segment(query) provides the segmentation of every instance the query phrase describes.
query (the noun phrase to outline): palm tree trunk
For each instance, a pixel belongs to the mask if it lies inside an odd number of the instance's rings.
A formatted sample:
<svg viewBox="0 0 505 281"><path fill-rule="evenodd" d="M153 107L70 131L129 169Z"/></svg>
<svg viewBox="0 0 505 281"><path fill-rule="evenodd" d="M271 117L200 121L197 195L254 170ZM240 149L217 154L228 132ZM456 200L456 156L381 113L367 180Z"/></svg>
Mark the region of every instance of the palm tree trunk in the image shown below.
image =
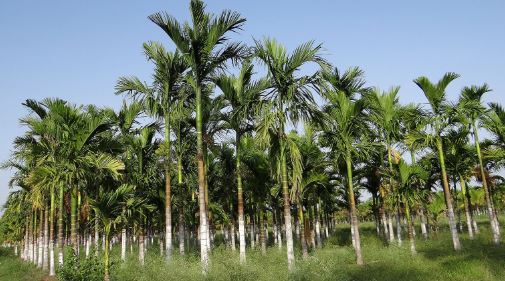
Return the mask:
<svg viewBox="0 0 505 281"><path fill-rule="evenodd" d="M171 157L170 136L170 122L169 115L167 111L165 111L165 147L167 153L165 161L165 238L166 256L167 261L170 259L173 245L172 244L172 228L171 195L171 189L170 166Z"/></svg>
<svg viewBox="0 0 505 281"><path fill-rule="evenodd" d="M43 266L43 258L44 230L44 220L45 222L44 215L44 211L41 207L40 211L39 220L38 234L37 241L38 250L37 261L37 266L40 268L44 267Z"/></svg>
<svg viewBox="0 0 505 281"><path fill-rule="evenodd" d="M363 260L361 250L360 237L358 223L354 193L353 187L352 168L350 152L347 152L346 159L347 176L348 184L348 192L350 209L351 223L351 227L354 230L355 244L356 260L358 265L363 265Z"/></svg>
<svg viewBox="0 0 505 281"><path fill-rule="evenodd" d="M414 228L411 215L410 212L410 208L408 202L405 202L405 214L407 219L408 231L409 238L410 242L410 248L412 256L417 254L416 248L415 237Z"/></svg>
<svg viewBox="0 0 505 281"><path fill-rule="evenodd" d="M285 144L281 139L281 150L280 154L281 166L281 176L284 206L284 217L286 236L288 267L291 272L294 268L294 261L295 263L294 254L294 249L292 233L292 228L290 206L289 189L288 180L286 160L285 149ZM284 133L282 128L280 132L282 136L283 132Z"/></svg>
<svg viewBox="0 0 505 281"><path fill-rule="evenodd" d="M78 254L77 227L77 186L74 185L72 188L71 197L71 243L74 250L74 254Z"/></svg>
<svg viewBox="0 0 505 281"><path fill-rule="evenodd" d="M196 95L195 99L196 105L196 120L197 142L197 157L198 183L198 197L199 205L200 227L200 251L202 268L205 275L208 270L209 261L208 252L208 224L206 208L205 193L205 174L203 150L203 133L202 129L203 125L202 116L202 95L200 86L198 80L195 91Z"/></svg>
<svg viewBox="0 0 505 281"><path fill-rule="evenodd" d="M95 211L95 216L94 233L94 240L95 256L98 257L99 251L99 246L100 248L99 242L100 244L99 233L99 226L98 219L98 215Z"/></svg>
<svg viewBox="0 0 505 281"><path fill-rule="evenodd" d="M400 200L398 196L396 199L397 206L396 215L396 228L397 238L399 246L403 245L402 244L401 230L400 215L400 209L399 211L400 205ZM388 162L390 171L393 171L392 155L391 142L388 136L387 141L387 143L386 141L388 156ZM390 180L390 188L395 191L395 187L393 178L391 175Z"/></svg>
<svg viewBox="0 0 505 281"><path fill-rule="evenodd" d="M236 169L237 185L238 207L238 216L239 238L239 246L240 262L245 264L246 260L246 247L245 230L244 209L243 190L242 186L241 167L241 159L240 141L241 141L239 132L236 135Z"/></svg>
<svg viewBox="0 0 505 281"><path fill-rule="evenodd" d="M305 232L305 223L304 216L303 207L299 202L298 204L298 217L300 228L300 240L302 251L303 260L308 258L308 253L306 237Z"/></svg>
<svg viewBox="0 0 505 281"><path fill-rule="evenodd" d="M43 264L42 268L45 270L49 270L49 258L48 260L49 254L49 208L45 207L44 222L44 226L43 245Z"/></svg>
<svg viewBox="0 0 505 281"><path fill-rule="evenodd" d="M50 190L50 208L49 229L49 273L50 277L55 275L54 253L54 221L55 215L54 217L55 207L55 201L54 186L52 186Z"/></svg>
<svg viewBox="0 0 505 281"><path fill-rule="evenodd" d="M318 202L316 205L315 223L316 233L317 247L320 248L322 247L321 233L320 214L320 200L318 197Z"/></svg>
<svg viewBox="0 0 505 281"><path fill-rule="evenodd" d="M423 207L421 205L421 208L419 210L419 215L421 223L421 232L425 240L428 239L428 235L426 223L426 218L425 216Z"/></svg>
<svg viewBox="0 0 505 281"><path fill-rule="evenodd" d="M266 231L265 227L266 223L266 215L261 206L260 209L260 213L259 217L260 227L260 237L261 249L262 255L266 255Z"/></svg>
<svg viewBox="0 0 505 281"><path fill-rule="evenodd" d="M395 240L394 235L394 231L392 221L391 213L389 211L388 213L387 224L388 226L389 240L390 243L394 241Z"/></svg>
<svg viewBox="0 0 505 281"><path fill-rule="evenodd" d="M142 267L145 263L145 233L143 227L144 226L141 226L139 232L139 262Z"/></svg>
<svg viewBox="0 0 505 281"><path fill-rule="evenodd" d="M486 176L484 169L481 151L479 141L478 130L474 121L472 125L474 134L474 140L477 152L479 162L480 172L482 180L483 187L485 194L486 203L488 211L488 214L491 226L493 238L493 244L500 244L500 233L499 222L496 215L490 193L487 183Z"/></svg>
<svg viewBox="0 0 505 281"><path fill-rule="evenodd" d="M179 226L179 252L181 256L185 255L185 234L184 215L184 210L181 203L181 207L180 207L178 220Z"/></svg>
<svg viewBox="0 0 505 281"><path fill-rule="evenodd" d="M59 266L63 266L63 245L64 241L63 234L63 207L64 195L63 188L62 184L59 188L59 193L58 220L58 246L59 250L58 255L58 260Z"/></svg>
<svg viewBox="0 0 505 281"><path fill-rule="evenodd" d="M467 195L466 185L465 181L461 175L459 175L460 183L463 196L465 215L469 237L472 241L474 239L474 235L472 223L472 215L470 209L469 203L466 197Z"/></svg>
<svg viewBox="0 0 505 281"><path fill-rule="evenodd" d="M104 281L108 281L110 280L109 267L109 252L110 230L111 226L110 225L106 225L105 228L105 239L104 258Z"/></svg>
<svg viewBox="0 0 505 281"><path fill-rule="evenodd" d="M277 208L276 207L276 211L277 225L276 223L277 231L277 235L278 247L280 251L282 248L282 218L280 212L281 211Z"/></svg>
<svg viewBox="0 0 505 281"><path fill-rule="evenodd" d="M126 256L127 238L127 232L125 227L123 227L121 233L121 259L123 262L126 261Z"/></svg>
<svg viewBox="0 0 505 281"><path fill-rule="evenodd" d="M455 220L454 211L452 202L452 198L449 187L447 175L446 171L444 154L443 150L441 137L437 135L436 142L439 156L439 160L441 168L442 176L442 181L444 193L448 216L449 224L453 242L453 246L455 250L460 250L461 246Z"/></svg>

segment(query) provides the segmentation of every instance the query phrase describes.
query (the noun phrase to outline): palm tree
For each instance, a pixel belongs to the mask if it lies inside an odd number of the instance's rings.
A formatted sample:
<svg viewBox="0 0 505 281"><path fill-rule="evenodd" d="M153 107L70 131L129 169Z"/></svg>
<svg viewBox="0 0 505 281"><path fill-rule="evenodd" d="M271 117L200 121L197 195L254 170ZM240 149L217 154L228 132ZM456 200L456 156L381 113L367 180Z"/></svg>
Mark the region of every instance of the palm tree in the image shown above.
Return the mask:
<svg viewBox="0 0 505 281"><path fill-rule="evenodd" d="M405 215L407 220L408 232L410 243L411 254L415 256L417 252L416 249L414 228L411 211L413 207L417 202L422 201L422 192L417 185L422 185L428 176L427 172L421 167L415 164L410 165L401 160L400 159L399 163L394 165L393 174L398 184L398 189L394 191L397 193L400 200L404 205L405 211Z"/></svg>
<svg viewBox="0 0 505 281"><path fill-rule="evenodd" d="M197 140L197 155L200 217L201 259L204 272L208 269L208 223L205 202L205 177L202 122L202 90L209 81L210 77L217 70L224 68L227 61L240 58L244 50L242 45L235 43L228 44L227 34L239 30L246 21L237 12L223 11L220 15L215 16L205 11L205 4L199 0L191 0L190 5L190 13L193 23L186 23L182 26L175 18L165 13L155 13L148 18L165 31L180 52L190 69L187 81L193 88L195 95L195 105Z"/></svg>
<svg viewBox="0 0 505 281"><path fill-rule="evenodd" d="M174 52L167 52L161 43L149 42L143 45L145 54L148 59L154 62L155 66L152 85L148 86L135 77L121 77L116 86L116 94L127 93L140 101L144 106L148 114L164 121L165 172L165 238L166 256L169 260L172 250L172 221L171 198L171 146L170 141L172 108L179 96L179 92L183 81L184 75L188 67L184 58L178 51Z"/></svg>
<svg viewBox="0 0 505 281"><path fill-rule="evenodd" d="M288 54L285 48L273 39L266 39L262 42L256 41L255 54L259 61L267 67L269 88L263 97L268 103L263 111L258 126L258 136L263 144L277 145L276 157L280 166L280 178L284 203L284 213L287 249L288 267L290 271L294 269L294 257L292 233L287 165L287 145L285 128L288 123L295 124L300 120L317 119L317 112L311 89L318 85L317 75L299 75L300 68L307 63L313 62L326 69L328 63L319 55L321 45L314 46L314 42L307 42L297 47L292 53Z"/></svg>
<svg viewBox="0 0 505 281"><path fill-rule="evenodd" d="M252 81L253 70L253 66L249 60L244 62L238 76L227 76L223 74L215 78L214 83L221 89L226 104L224 108L230 108L225 120L229 126L235 133L236 176L237 186L239 238L240 260L243 263L246 259L245 247L246 248L245 234L244 205L241 169L241 156L242 152L240 146L243 135L253 130L252 118L254 113L255 107L257 107L260 100L260 93L266 88L266 84L264 80L257 81Z"/></svg>
<svg viewBox="0 0 505 281"><path fill-rule="evenodd" d="M324 94L329 103L323 108L326 115L326 119L325 128L323 134L324 143L331 148L331 152L336 162L336 167L338 167L340 161L345 161L345 165L347 184L347 191L351 223L351 227L356 255L356 260L358 265L363 265L358 220L356 212L356 199L354 195L352 160L361 154L366 154L370 147L370 145L365 138L368 129L366 121L365 104L364 99L353 100L343 91L329 91Z"/></svg>
<svg viewBox="0 0 505 281"><path fill-rule="evenodd" d="M398 92L400 88L398 87L394 87L384 93L375 87L365 98L368 102L371 109L371 118L376 127L378 128L382 139L384 141L387 152L387 158L390 170L393 170L393 159L392 161L393 152L392 145L395 140L399 139L400 127L400 120L402 109L399 104ZM399 208L396 213L396 225L398 243L401 245L401 234L400 211ZM392 176L390 179L390 188L395 189L395 183Z"/></svg>
<svg viewBox="0 0 505 281"><path fill-rule="evenodd" d="M421 89L428 100L432 110L432 121L431 126L433 131L432 133L434 138L440 164L441 172L441 178L449 222L453 243L454 250L460 250L461 246L455 220L452 198L450 191L446 169L445 165L444 150L442 142L442 135L445 125L444 115L445 91L450 82L451 82L460 76L450 72L444 75L435 85L426 77L422 76L414 80L414 83Z"/></svg>
<svg viewBox="0 0 505 281"><path fill-rule="evenodd" d="M491 90L485 83L484 85L467 87L463 88L459 101L458 106L461 110L461 116L465 116L468 120L468 124L472 130L474 141L479 162L480 175L482 179L482 183L485 194L487 208L493 236L493 241L496 245L500 243L500 231L499 224L490 194L488 185L485 174L482 154L480 145L478 132L479 130L477 123L485 113L486 110L481 101L483 95Z"/></svg>

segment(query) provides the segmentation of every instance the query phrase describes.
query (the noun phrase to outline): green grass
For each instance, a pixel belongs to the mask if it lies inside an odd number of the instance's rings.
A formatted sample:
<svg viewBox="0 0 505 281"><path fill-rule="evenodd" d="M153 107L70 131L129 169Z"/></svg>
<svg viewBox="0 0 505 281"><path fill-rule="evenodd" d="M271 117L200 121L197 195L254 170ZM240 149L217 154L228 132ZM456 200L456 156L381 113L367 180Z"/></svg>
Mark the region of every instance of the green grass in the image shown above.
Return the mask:
<svg viewBox="0 0 505 281"><path fill-rule="evenodd" d="M0 248L0 281L35 281L44 280L46 274L42 271L36 268L36 266L28 263L23 262L22 260L15 256L10 249Z"/></svg>
<svg viewBox="0 0 505 281"><path fill-rule="evenodd" d="M373 225L368 223L363 224L361 228L363 253L366 265L360 267L355 265L353 250L350 245L349 228L343 226L338 229L334 236L327 240L324 248L311 253L311 257L305 261L300 258L300 252L297 252L296 270L288 276L285 250L280 251L275 247L269 248L267 255L262 256L260 251L247 251L247 265L240 266L238 253L219 247L212 251L210 270L205 278L202 274L197 253L181 257L176 254L168 264L158 255L159 247L154 245L148 250L145 267L140 266L137 261L137 253L129 254L128 260L124 263L119 262L119 247L114 247L113 254L112 280L130 281L185 280L273 280L277 281L288 280L379 280L428 280L432 281L441 280L503 280L505 276L505 245L495 246L491 244L486 221L481 221L481 234L473 241L468 239L465 233L460 234L463 250L457 253L453 250L449 233L445 230L427 241L417 239L418 255L412 258L408 246L408 241L404 241L403 248L395 245L388 246L376 237ZM40 273L32 266L22 263L10 255L0 255L0 280L40 280ZM24 272L32 275L23 275Z"/></svg>

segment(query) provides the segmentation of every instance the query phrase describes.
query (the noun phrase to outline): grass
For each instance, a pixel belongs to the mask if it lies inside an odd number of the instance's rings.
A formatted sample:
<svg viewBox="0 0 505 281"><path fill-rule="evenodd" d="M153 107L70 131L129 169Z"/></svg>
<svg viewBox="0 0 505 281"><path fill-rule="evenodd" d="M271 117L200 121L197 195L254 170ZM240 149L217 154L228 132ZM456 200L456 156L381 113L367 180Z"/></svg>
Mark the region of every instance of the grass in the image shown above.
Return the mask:
<svg viewBox="0 0 505 281"><path fill-rule="evenodd" d="M138 264L136 252L130 255L125 263L119 262L119 248L114 247L113 254L112 280L136 281L179 280L273 280L277 281L288 280L373 280L377 281L386 280L431 280L480 280L484 281L503 280L505 273L505 246L501 245L497 246L491 245L487 225L484 220L481 224L481 234L474 240L469 240L466 234L461 233L462 251L456 253L452 248L452 243L448 232L442 232L427 241L417 239L418 256L412 257L408 247L408 241L404 241L403 247L392 245L388 246L376 237L374 225L366 223L361 226L363 255L366 263L362 268L355 265L353 250L350 245L349 228L343 226L338 229L334 236L327 240L324 248L314 251L308 260L297 259L295 271L288 275L285 249L280 251L275 247L269 248L267 255L263 256L260 251L247 251L247 265L240 265L238 254L221 247L213 249L210 268L206 277L202 276L198 254L194 254L181 257L176 254L168 264L159 254L159 247L155 245L147 251L146 263L143 267ZM3 251L0 257L0 280L42 280L40 273L35 267L21 262ZM297 257L302 256L297 251Z"/></svg>
<svg viewBox="0 0 505 281"><path fill-rule="evenodd" d="M13 254L13 252L9 249L4 248L0 248L0 281L29 281L44 280L46 274L40 270L34 265L24 262Z"/></svg>

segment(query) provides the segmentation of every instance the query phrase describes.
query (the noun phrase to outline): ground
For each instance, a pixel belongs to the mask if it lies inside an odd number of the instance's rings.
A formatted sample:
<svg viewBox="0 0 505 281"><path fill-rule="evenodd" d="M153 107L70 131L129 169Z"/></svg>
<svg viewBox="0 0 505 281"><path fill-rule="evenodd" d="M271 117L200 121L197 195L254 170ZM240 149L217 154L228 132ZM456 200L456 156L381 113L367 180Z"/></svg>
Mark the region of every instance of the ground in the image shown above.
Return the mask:
<svg viewBox="0 0 505 281"><path fill-rule="evenodd" d="M288 280L401 280L411 281L424 280L480 280L484 281L505 280L505 245L496 246L491 244L486 223L481 221L481 234L473 241L468 239L465 233L461 233L462 251L454 252L448 232L442 232L425 241L421 238L417 239L418 253L415 257L411 256L407 241L403 241L402 247L394 245L387 246L376 236L373 224L366 223L361 226L363 255L365 260L365 266L355 266L353 250L350 244L349 231L348 227L341 227L334 236L327 240L324 248L314 251L308 260L297 259L295 271L288 276L285 250L280 251L275 247L269 248L267 255L262 256L260 251L247 251L247 265L240 266L238 254L219 247L212 252L210 269L206 277L202 276L198 255L188 255L182 258L177 255L168 263L158 256L159 247L155 245L149 249L144 268L138 265L135 250L124 264L118 261L118 248L113 249L112 280L132 281L183 280L273 280L277 281ZM0 280L44 280L44 273L32 266L24 263L3 249L0 253Z"/></svg>

